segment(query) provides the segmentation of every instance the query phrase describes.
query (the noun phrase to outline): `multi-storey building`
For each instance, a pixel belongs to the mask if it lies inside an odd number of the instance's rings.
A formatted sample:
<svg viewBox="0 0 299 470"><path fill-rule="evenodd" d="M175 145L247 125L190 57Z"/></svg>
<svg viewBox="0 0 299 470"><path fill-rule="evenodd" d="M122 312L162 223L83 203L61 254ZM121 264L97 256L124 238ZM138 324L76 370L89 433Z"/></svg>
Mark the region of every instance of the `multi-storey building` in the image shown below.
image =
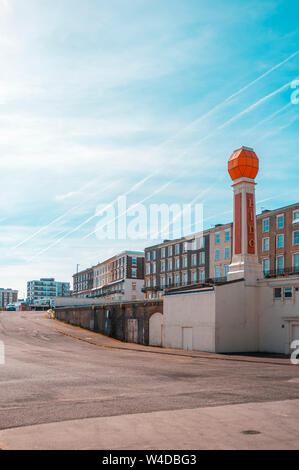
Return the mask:
<svg viewBox="0 0 299 470"><path fill-rule="evenodd" d="M283 274L292 274L299 273L299 202L288 206L276 209L271 211L265 210L257 216L257 238L259 259L263 266L265 276L273 276Z"/></svg>
<svg viewBox="0 0 299 470"><path fill-rule="evenodd" d="M6 306L7 305L11 303L17 302L18 298L18 292L17 290L13 290L9 288L8 289L2 288L0 288L0 308L5 308Z"/></svg>
<svg viewBox="0 0 299 470"><path fill-rule="evenodd" d="M233 237L233 223L218 224L214 227L203 232L204 244L194 248L195 235L172 241L166 240L162 243L145 249L145 298L150 298L162 297L166 288L177 287L197 283L225 281L228 273L232 257ZM271 211L266 210L257 216L257 237L259 262L263 264L264 275L269 276L283 273L288 274L299 272L299 203Z"/></svg>
<svg viewBox="0 0 299 470"><path fill-rule="evenodd" d="M144 290L146 299L161 298L165 289L168 288L203 282L209 277L209 233L204 232L202 233L189 236L174 240L165 240L163 243L145 248L145 281Z"/></svg>
<svg viewBox="0 0 299 470"><path fill-rule="evenodd" d="M93 287L94 271L93 267L80 271L73 275L73 289L72 296L82 298L87 297L90 293Z"/></svg>
<svg viewBox="0 0 299 470"><path fill-rule="evenodd" d="M38 282L38 280L27 281L27 302L32 303L36 301L44 300L46 301L56 297L66 297L70 295L70 283L66 282L58 282L53 278L41 278Z"/></svg>
<svg viewBox="0 0 299 470"><path fill-rule="evenodd" d="M135 300L144 298L142 290L144 283L144 252L132 251L125 251L109 259L99 263L93 267L93 288L88 296L102 298L105 300Z"/></svg>
<svg viewBox="0 0 299 470"><path fill-rule="evenodd" d="M210 250L209 277L217 279L226 279L227 276L232 255L232 240L233 224L229 223L224 225L218 224L213 228L209 230Z"/></svg>

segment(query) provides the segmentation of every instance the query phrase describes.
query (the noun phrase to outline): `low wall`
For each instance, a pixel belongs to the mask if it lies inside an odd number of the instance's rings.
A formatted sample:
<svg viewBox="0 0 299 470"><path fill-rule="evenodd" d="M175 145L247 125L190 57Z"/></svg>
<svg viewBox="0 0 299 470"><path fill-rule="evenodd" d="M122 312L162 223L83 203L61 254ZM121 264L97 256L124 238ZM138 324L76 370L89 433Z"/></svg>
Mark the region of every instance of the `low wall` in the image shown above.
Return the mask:
<svg viewBox="0 0 299 470"><path fill-rule="evenodd" d="M79 306L55 308L55 316L58 320L87 329L92 330L125 342L133 342L146 345L149 345L149 319L154 313L158 312L163 314L163 300L153 300L151 301L141 301L105 304L106 305Z"/></svg>

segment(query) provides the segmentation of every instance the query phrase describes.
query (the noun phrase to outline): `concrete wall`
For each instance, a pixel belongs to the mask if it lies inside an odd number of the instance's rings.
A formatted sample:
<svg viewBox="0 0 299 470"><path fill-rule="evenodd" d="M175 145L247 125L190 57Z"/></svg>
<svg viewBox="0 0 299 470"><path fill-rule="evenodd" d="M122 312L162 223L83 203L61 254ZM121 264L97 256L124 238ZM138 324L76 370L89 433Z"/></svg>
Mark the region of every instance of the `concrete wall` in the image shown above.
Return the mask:
<svg viewBox="0 0 299 470"><path fill-rule="evenodd" d="M225 285L215 287L216 297L216 342L215 351L220 353L231 352L254 352L258 351L258 331L257 302L257 288L245 285L244 281L229 283Z"/></svg>
<svg viewBox="0 0 299 470"><path fill-rule="evenodd" d="M132 337L131 333L132 323L136 329L135 335L137 343L149 345L149 322L151 315L157 312L163 314L163 301L143 302L114 303L110 304L89 306L78 306L55 308L55 317L59 320L88 329L99 332L103 334L123 341L127 341ZM137 320L131 323L130 320Z"/></svg>
<svg viewBox="0 0 299 470"><path fill-rule="evenodd" d="M163 347L178 348L184 349L183 339L184 337L184 328L192 328L192 350L215 352L215 290L205 290L187 294L178 294L165 296L164 301L163 330Z"/></svg>

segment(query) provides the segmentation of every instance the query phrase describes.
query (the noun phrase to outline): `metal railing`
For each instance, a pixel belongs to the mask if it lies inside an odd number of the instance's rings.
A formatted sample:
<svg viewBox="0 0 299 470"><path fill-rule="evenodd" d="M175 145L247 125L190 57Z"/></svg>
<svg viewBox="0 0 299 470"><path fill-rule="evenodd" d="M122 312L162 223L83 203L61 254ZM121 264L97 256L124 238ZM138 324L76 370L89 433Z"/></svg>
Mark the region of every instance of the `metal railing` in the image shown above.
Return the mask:
<svg viewBox="0 0 299 470"><path fill-rule="evenodd" d="M293 267L277 268L273 270L265 271L264 272L264 276L267 278L283 276L298 275L299 275L299 266L291 266Z"/></svg>

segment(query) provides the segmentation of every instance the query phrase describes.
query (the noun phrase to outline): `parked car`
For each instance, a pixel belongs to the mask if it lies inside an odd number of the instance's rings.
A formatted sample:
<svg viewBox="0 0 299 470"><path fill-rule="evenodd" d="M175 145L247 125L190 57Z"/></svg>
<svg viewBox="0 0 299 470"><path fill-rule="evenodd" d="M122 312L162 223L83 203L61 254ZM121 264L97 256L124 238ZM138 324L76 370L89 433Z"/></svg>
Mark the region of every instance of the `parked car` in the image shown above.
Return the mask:
<svg viewBox="0 0 299 470"><path fill-rule="evenodd" d="M6 309L6 311L16 311L16 306L13 304L7 304Z"/></svg>

